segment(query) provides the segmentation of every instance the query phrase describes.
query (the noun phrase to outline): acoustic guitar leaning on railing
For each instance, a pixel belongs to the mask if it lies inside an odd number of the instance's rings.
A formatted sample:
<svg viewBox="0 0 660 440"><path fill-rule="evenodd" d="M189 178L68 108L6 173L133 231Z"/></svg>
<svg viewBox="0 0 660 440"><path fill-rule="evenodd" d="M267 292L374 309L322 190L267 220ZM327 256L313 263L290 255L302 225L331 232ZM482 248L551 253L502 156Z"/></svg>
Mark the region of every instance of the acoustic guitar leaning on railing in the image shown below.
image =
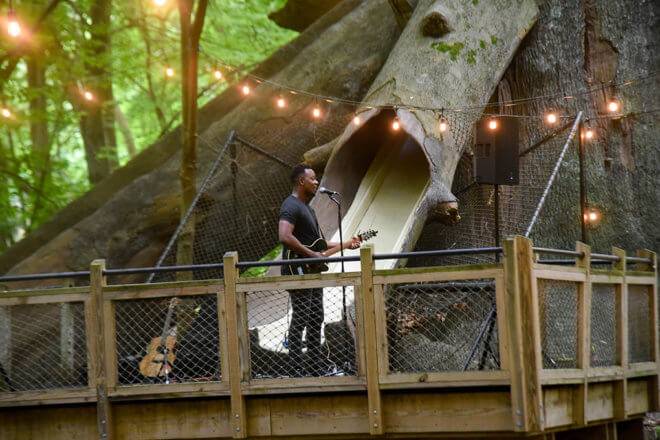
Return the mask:
<svg viewBox="0 0 660 440"><path fill-rule="evenodd" d="M328 264L321 262L319 263L308 263L298 264L290 263L288 266L291 274L296 274L320 273L328 270ZM303 245L307 248L315 252L324 253L324 257L328 257L340 251L340 245L329 251L327 242L323 238L319 238L309 245ZM377 235L378 231L371 229L362 233L358 233L356 236L361 243ZM292 260L309 257L300 255L288 248L283 257L288 260Z"/></svg>

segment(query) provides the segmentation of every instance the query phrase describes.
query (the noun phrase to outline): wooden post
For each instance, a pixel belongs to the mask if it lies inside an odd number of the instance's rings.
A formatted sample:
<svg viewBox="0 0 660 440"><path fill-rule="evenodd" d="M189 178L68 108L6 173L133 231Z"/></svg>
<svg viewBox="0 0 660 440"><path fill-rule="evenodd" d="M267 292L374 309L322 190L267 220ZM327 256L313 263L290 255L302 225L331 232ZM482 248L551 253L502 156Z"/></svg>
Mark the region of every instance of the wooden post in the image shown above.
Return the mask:
<svg viewBox="0 0 660 440"><path fill-rule="evenodd" d="M506 238L503 243L505 289L503 301L507 316L509 316L507 334L509 338L509 369L511 381L511 396L514 431L543 431L544 421L540 375L542 367L539 316L536 281L533 275L533 254L531 240L518 236Z"/></svg>
<svg viewBox="0 0 660 440"><path fill-rule="evenodd" d="M626 399L627 391L627 378L629 364L628 343L628 289L625 276L626 268L626 253L623 249L613 248L612 253L620 258L619 262L613 264L613 269L621 272L623 279L622 285L617 286L616 293L616 322L617 327L616 331L617 351L616 357L617 363L621 365L624 377L614 383L614 417L618 419L622 419L626 417L627 411Z"/></svg>
<svg viewBox="0 0 660 440"><path fill-rule="evenodd" d="M224 265L225 307L225 313L227 332L226 336L231 405L232 433L234 438L247 438L247 414L245 398L242 394L241 383L243 375L241 365L241 352L239 343L238 312L236 285L238 274L236 266L238 258L237 252L229 252L224 255L223 261Z"/></svg>
<svg viewBox="0 0 660 440"><path fill-rule="evenodd" d="M583 381L575 389L573 408L573 420L575 425L586 425L587 421L588 381L587 379L590 366L591 348L590 327L592 288L590 273L590 268L591 250L589 246L579 241L576 245L576 251L581 252L585 255L576 259L576 266L584 270L585 276L585 282L579 284L578 295L578 323L577 348L578 354L577 365L583 372Z"/></svg>
<svg viewBox="0 0 660 440"><path fill-rule="evenodd" d="M377 285L374 285L374 300L375 322L376 337L378 361L379 380L384 380L389 372L389 363L387 331L386 303L385 296L384 287L381 283Z"/></svg>
<svg viewBox="0 0 660 440"><path fill-rule="evenodd" d="M658 277L657 254L649 250L637 250L637 256L643 258L648 258L652 260L651 264L639 263L637 266L637 270L653 272L656 281L651 288L649 306L651 333L651 343L653 360L657 366L660 361L660 355L658 327L659 323L658 310L658 294L657 283ZM651 384L654 390L651 399L651 406L653 411L660 411L660 387L659 374L652 376Z"/></svg>
<svg viewBox="0 0 660 440"><path fill-rule="evenodd" d="M90 376L90 386L95 387L97 403L97 425L100 439L113 439L112 407L108 397L107 368L105 354L104 313L103 290L107 283L103 272L105 268L105 260L95 260L91 263L90 272L90 298L86 312L87 325L88 365Z"/></svg>
<svg viewBox="0 0 660 440"><path fill-rule="evenodd" d="M377 346L375 318L374 293L373 278L374 262L373 257L374 253L374 249L373 245L369 244L362 247L360 251L361 269L361 288L363 311L363 324L365 339L365 352L369 418L370 434L375 435L384 434L383 425L380 390L379 385L379 376Z"/></svg>
<svg viewBox="0 0 660 440"><path fill-rule="evenodd" d="M72 381L76 367L74 354L75 350L74 342L75 338L74 316L72 310L71 303L67 302L59 303L60 311L60 368L67 381ZM73 287L74 284L72 279L65 279L62 284L63 288Z"/></svg>

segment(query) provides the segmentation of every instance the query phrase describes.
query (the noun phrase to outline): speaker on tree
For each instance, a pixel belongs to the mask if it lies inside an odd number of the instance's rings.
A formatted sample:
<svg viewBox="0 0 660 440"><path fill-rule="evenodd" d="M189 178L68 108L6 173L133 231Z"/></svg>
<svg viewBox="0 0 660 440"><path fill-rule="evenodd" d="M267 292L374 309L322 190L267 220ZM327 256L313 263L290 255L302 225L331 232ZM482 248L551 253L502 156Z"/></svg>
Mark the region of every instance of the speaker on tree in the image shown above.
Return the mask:
<svg viewBox="0 0 660 440"><path fill-rule="evenodd" d="M474 173L476 182L485 184L508 185L517 185L519 181L519 161L518 150L519 128L518 119L511 117L498 117L490 119L480 119L476 125L474 153Z"/></svg>

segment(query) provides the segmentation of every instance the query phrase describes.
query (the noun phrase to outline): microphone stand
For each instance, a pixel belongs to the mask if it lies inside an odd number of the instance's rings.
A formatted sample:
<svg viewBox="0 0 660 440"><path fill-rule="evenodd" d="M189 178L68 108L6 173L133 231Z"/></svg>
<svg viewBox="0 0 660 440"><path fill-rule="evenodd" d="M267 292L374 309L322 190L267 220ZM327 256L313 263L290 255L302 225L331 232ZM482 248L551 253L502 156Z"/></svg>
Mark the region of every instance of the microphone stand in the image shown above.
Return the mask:
<svg viewBox="0 0 660 440"><path fill-rule="evenodd" d="M340 243L340 254L342 258L344 256L343 241L343 235L341 217L341 205L339 201L335 198L336 194L328 194L330 199L337 205L337 213L339 233ZM342 285L342 313L345 322L347 317L346 304L346 287ZM344 265L344 261L342 259L341 264L341 272L344 273L345 271Z"/></svg>

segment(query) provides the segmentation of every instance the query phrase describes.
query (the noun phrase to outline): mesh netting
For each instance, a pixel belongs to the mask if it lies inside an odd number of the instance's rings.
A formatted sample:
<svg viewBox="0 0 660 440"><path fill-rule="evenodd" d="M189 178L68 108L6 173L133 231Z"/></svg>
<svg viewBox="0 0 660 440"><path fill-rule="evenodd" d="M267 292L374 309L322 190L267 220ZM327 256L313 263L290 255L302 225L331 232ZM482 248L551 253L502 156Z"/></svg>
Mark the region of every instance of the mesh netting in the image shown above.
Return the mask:
<svg viewBox="0 0 660 440"><path fill-rule="evenodd" d="M578 288L576 283L564 281L546 280L538 280L538 291L543 367L548 369L561 368L578 368L577 359Z"/></svg>
<svg viewBox="0 0 660 440"><path fill-rule="evenodd" d="M592 288L591 317L591 354L590 359L591 366L607 366L616 365L617 349L617 345L616 334L617 330L616 317L616 285L593 283Z"/></svg>
<svg viewBox="0 0 660 440"><path fill-rule="evenodd" d="M628 285L628 337L629 363L652 361L652 355L651 334L652 330L651 323L651 303L650 299L651 295L651 287L643 285Z"/></svg>
<svg viewBox="0 0 660 440"><path fill-rule="evenodd" d="M487 279L464 282L449 282L426 284L402 284L385 286L386 296L386 310L389 368L390 372L399 373L455 371L485 369L499 369L499 352L498 348L494 280Z"/></svg>
<svg viewBox="0 0 660 440"><path fill-rule="evenodd" d="M43 304L0 307L0 392L15 391L49 390L63 388L87 387L88 382L84 314L84 307L82 302Z"/></svg>
<svg viewBox="0 0 660 440"><path fill-rule="evenodd" d="M166 298L127 300L117 301L115 307L118 380L118 385L150 384L167 382L200 382L221 380L221 367L219 353L219 333L216 295L200 295L177 298Z"/></svg>
<svg viewBox="0 0 660 440"><path fill-rule="evenodd" d="M344 376L357 374L355 339L355 319L353 303L353 287L349 286L345 288L348 314L344 320L343 308L343 287L332 287L308 289L251 292L247 293L250 340L251 378L256 379L287 377L299 377Z"/></svg>

